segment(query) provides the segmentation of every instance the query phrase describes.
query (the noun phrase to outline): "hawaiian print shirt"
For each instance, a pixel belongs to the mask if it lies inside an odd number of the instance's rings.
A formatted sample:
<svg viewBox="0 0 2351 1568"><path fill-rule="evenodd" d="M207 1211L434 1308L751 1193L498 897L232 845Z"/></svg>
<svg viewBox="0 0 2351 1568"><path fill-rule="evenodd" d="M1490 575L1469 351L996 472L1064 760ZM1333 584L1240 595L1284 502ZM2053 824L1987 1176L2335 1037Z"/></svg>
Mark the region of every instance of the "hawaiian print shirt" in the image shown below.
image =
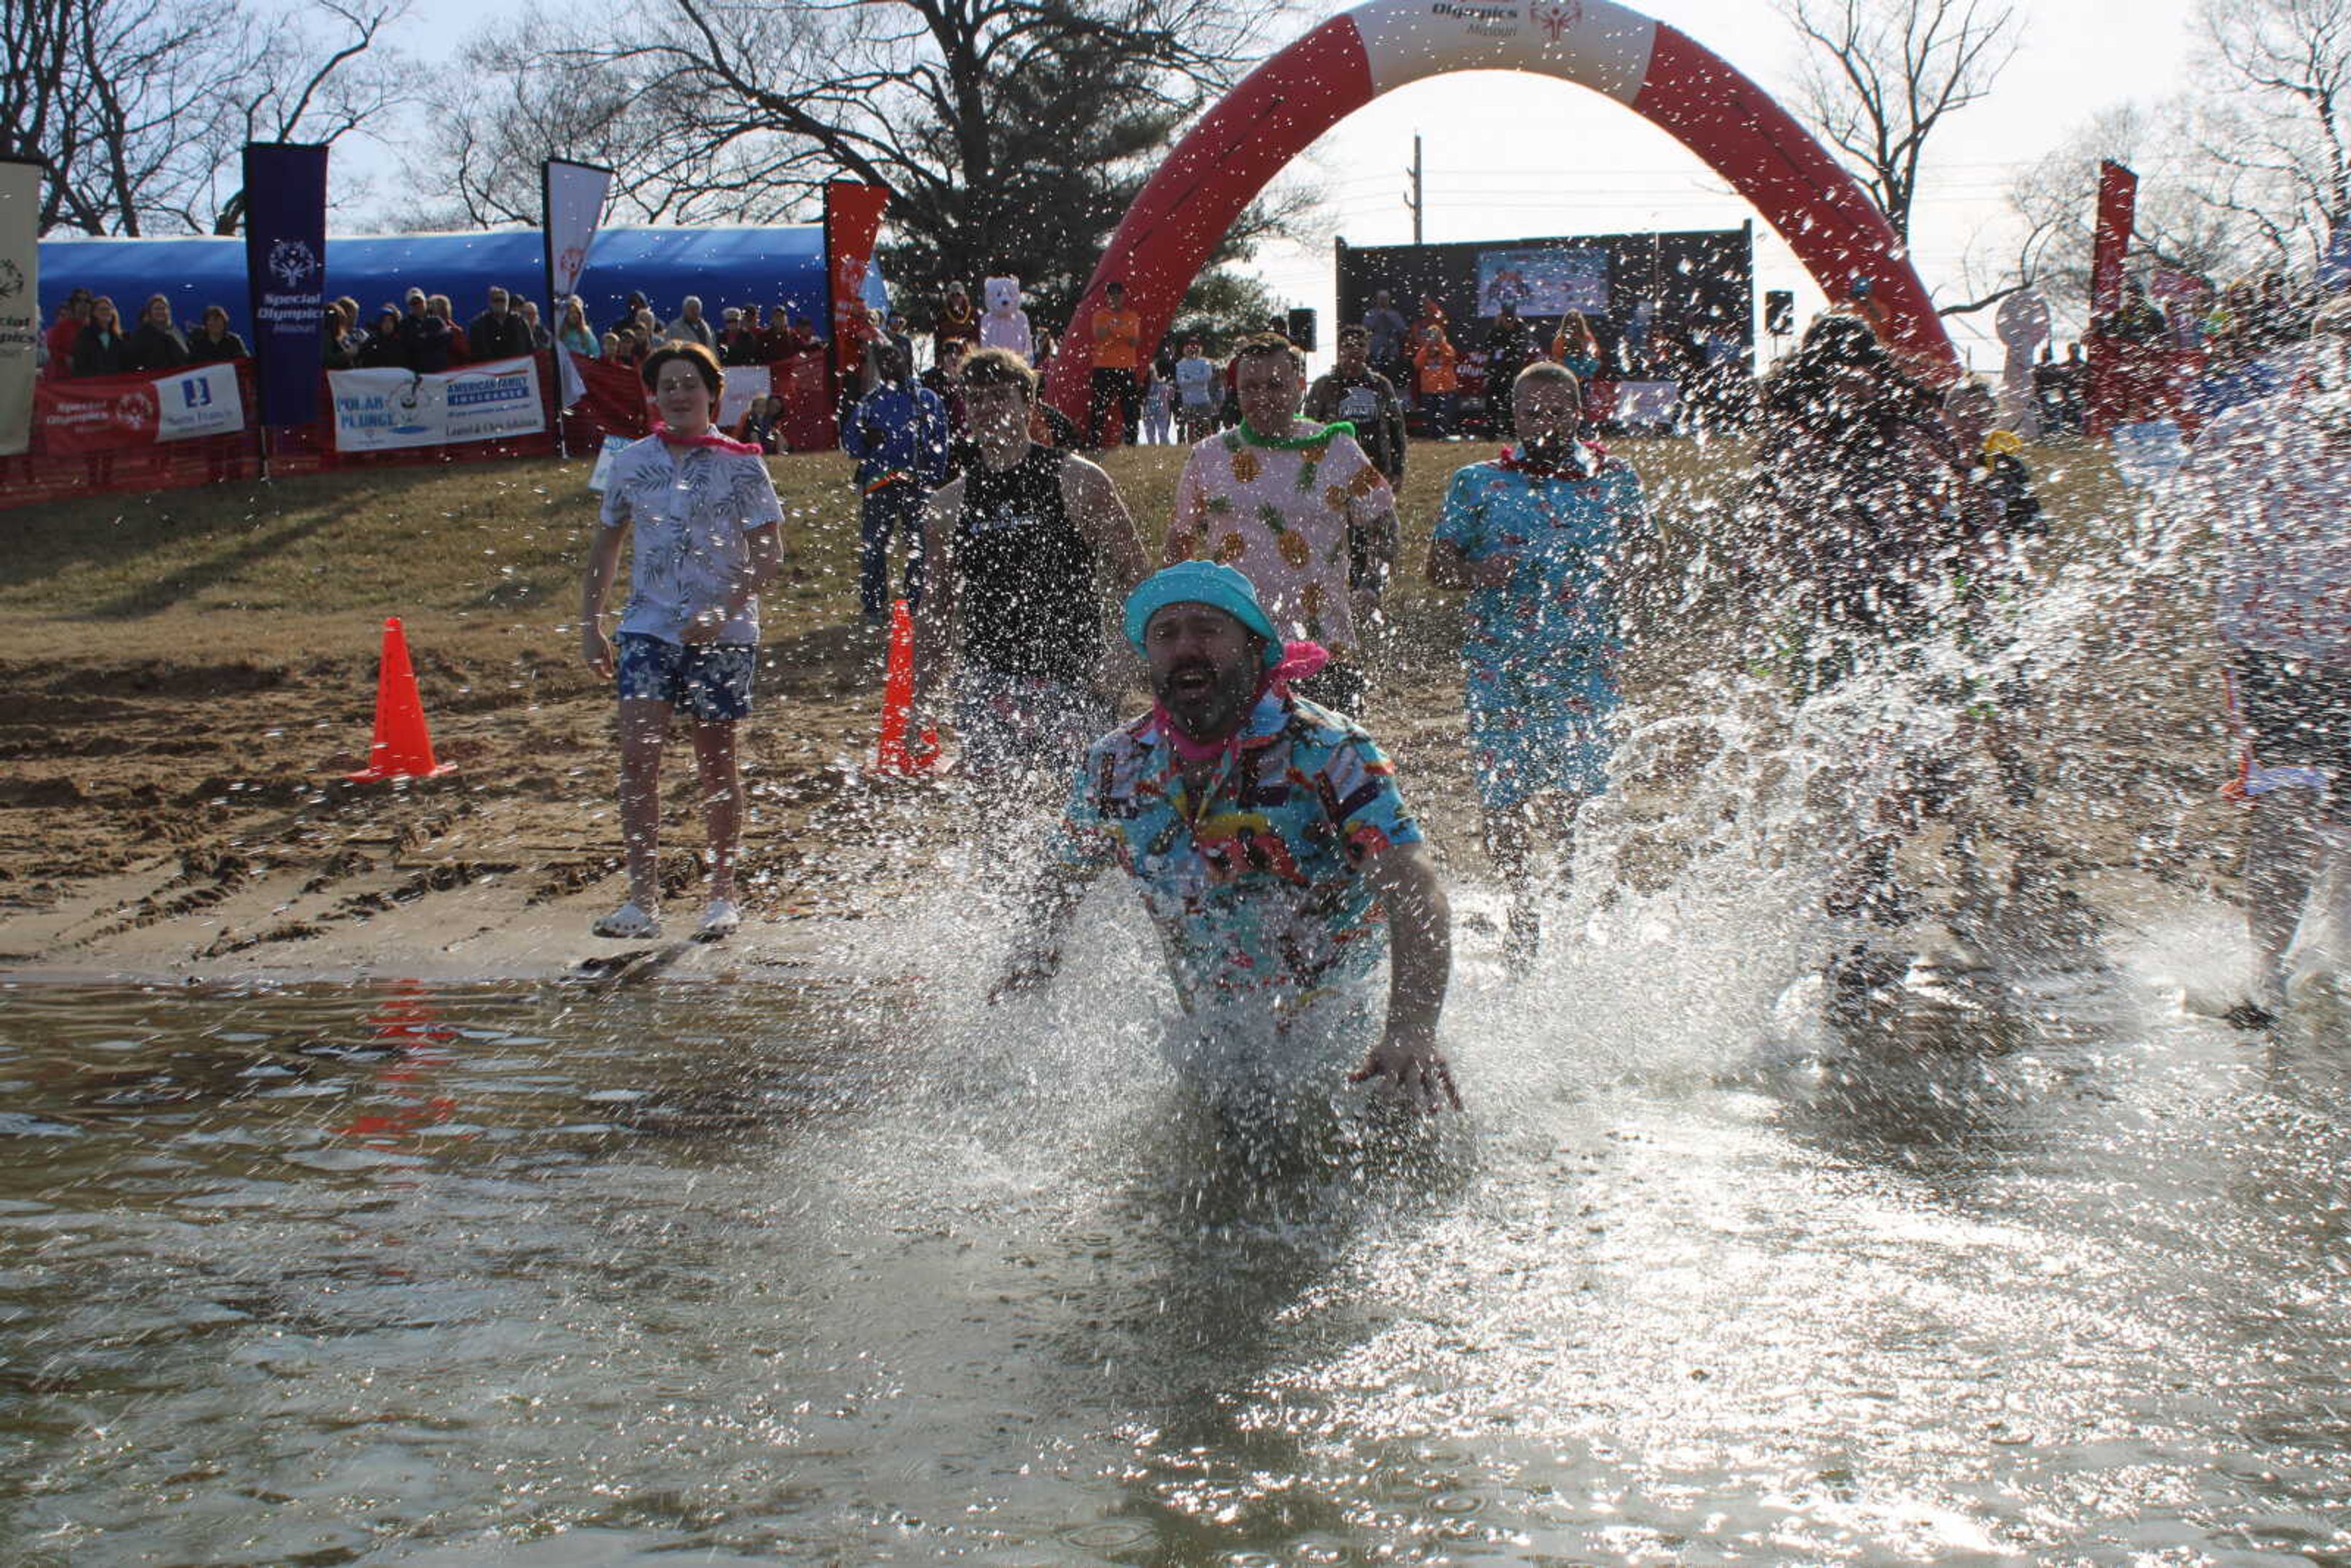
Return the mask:
<svg viewBox="0 0 2351 1568"><path fill-rule="evenodd" d="M1236 567L1251 580L1270 617L1285 637L1317 641L1339 662L1350 657L1356 641L1349 581L1351 527L1374 538L1392 538L1395 526L1395 497L1385 479L1353 437L1341 433L1295 451L1255 444L1236 429L1194 445L1179 482L1170 559L1207 559Z"/></svg>
<svg viewBox="0 0 2351 1568"><path fill-rule="evenodd" d="M695 445L674 447L658 436L649 436L618 451L609 470L601 510L604 528L633 527L630 594L618 631L678 643L693 616L725 603L751 569L747 533L781 521L781 504L761 457ZM727 643L758 643L759 633L756 597L720 631L717 641Z"/></svg>
<svg viewBox="0 0 2351 1568"><path fill-rule="evenodd" d="M1622 540L1646 515L1641 482L1631 466L1581 445L1574 461L1559 472L1539 474L1495 461L1470 465L1455 472L1434 538L1454 545L1471 564L1505 553L1517 563L1505 585L1472 589L1468 599L1465 656L1469 663L1534 676L1558 664L1604 662L1618 651L1619 636L1613 586Z"/></svg>
<svg viewBox="0 0 2351 1568"><path fill-rule="evenodd" d="M1364 977L1386 950L1386 925L1362 870L1369 856L1423 839L1396 787L1392 765L1363 728L1304 699L1270 695L1259 699L1236 747L1201 797L1186 789L1179 761L1148 715L1096 741L1073 788L1061 829L1057 852L1071 866L1120 865L1134 878L1165 947L1180 1000L1188 1013L1239 1003L1279 1019L1290 1017L1338 984Z"/></svg>

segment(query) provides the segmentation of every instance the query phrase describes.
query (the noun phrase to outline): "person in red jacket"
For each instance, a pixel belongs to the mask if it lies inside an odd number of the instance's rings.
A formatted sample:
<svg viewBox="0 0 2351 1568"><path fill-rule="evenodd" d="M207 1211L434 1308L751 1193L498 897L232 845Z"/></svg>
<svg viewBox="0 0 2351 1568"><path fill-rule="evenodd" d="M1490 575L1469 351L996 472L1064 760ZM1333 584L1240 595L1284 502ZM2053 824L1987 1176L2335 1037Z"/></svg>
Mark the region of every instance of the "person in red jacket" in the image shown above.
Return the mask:
<svg viewBox="0 0 2351 1568"><path fill-rule="evenodd" d="M83 327L90 318L93 296L88 288L77 287L72 290L46 335L47 360L43 373L45 379L66 379L73 374L73 360L75 345Z"/></svg>

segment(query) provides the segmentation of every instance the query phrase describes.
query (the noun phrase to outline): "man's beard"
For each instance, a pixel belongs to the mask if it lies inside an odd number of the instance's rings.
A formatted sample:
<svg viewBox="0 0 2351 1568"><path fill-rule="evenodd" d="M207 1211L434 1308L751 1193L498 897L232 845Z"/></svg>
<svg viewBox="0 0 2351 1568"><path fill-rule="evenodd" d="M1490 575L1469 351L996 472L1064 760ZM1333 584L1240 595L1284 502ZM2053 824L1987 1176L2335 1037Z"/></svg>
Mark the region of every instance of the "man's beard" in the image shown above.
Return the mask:
<svg viewBox="0 0 2351 1568"><path fill-rule="evenodd" d="M1192 739L1207 739L1228 730L1245 712L1254 694L1256 672L1245 659L1221 669L1207 659L1192 659L1153 675L1153 689L1161 705Z"/></svg>
<svg viewBox="0 0 2351 1568"><path fill-rule="evenodd" d="M1524 437L1520 456L1527 461L1555 466L1562 465L1572 454L1574 444L1572 436L1558 433L1543 433Z"/></svg>

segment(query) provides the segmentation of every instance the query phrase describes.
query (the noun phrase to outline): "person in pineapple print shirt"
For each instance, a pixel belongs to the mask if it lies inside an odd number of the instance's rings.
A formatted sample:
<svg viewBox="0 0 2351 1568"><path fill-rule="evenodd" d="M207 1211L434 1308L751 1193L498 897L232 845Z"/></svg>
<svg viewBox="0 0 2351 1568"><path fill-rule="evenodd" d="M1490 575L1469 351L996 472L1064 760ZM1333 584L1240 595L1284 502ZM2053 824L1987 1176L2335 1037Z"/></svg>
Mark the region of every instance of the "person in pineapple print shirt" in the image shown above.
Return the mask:
<svg viewBox="0 0 2351 1568"><path fill-rule="evenodd" d="M1200 558L1235 567L1253 583L1280 635L1311 640L1329 651L1330 664L1321 674L1298 685L1301 695L1339 712L1358 713L1367 686L1361 668L1363 638L1373 626L1397 544L1398 528L1394 492L1344 423L1323 426L1299 418L1306 386L1303 358L1286 338L1271 332L1244 340L1234 355L1240 425L1194 445L1177 487L1176 520L1168 532L1163 565Z"/></svg>

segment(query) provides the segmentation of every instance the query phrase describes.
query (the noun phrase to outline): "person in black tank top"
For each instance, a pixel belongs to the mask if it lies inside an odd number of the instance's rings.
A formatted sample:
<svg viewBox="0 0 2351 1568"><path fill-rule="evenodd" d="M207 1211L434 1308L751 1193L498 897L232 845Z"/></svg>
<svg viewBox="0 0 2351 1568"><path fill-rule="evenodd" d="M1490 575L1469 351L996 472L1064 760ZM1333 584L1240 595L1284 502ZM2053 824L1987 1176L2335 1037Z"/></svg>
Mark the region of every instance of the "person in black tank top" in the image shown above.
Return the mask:
<svg viewBox="0 0 2351 1568"><path fill-rule="evenodd" d="M952 722L969 775L1010 781L1029 774L1057 779L1110 721L1102 618L1146 573L1144 546L1117 488L1099 466L1030 439L1036 373L1007 350L982 350L967 362L963 378L973 446L964 475L934 493L925 523L927 590L915 615L917 705L934 708L953 690Z"/></svg>
<svg viewBox="0 0 2351 1568"><path fill-rule="evenodd" d="M1103 649L1100 605L1094 584L1099 550L1070 519L1061 492L1067 455L1054 448L1032 445L1027 455L1008 471L977 467L967 476L953 536L960 579L961 655L967 664L1016 677L1045 677L1073 687L1092 683L1101 672Z"/></svg>

